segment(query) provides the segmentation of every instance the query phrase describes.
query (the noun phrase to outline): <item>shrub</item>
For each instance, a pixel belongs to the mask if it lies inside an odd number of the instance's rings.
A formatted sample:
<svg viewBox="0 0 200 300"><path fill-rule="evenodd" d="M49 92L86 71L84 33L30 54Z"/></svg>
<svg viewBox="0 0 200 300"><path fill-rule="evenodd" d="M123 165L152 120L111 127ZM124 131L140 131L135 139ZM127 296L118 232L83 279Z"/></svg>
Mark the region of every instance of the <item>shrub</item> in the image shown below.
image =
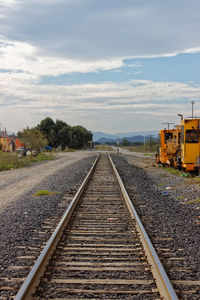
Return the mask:
<svg viewBox="0 0 200 300"><path fill-rule="evenodd" d="M59 193L57 192L53 192L46 190L40 190L38 191L32 196L37 197L47 195L55 195Z"/></svg>

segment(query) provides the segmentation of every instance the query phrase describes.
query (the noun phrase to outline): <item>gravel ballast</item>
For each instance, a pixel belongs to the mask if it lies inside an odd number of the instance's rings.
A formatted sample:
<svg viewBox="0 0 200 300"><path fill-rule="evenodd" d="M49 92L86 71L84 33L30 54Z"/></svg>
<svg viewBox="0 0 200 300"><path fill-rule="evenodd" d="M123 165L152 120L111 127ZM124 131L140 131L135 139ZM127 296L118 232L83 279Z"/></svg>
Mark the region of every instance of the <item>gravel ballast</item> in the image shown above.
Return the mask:
<svg viewBox="0 0 200 300"><path fill-rule="evenodd" d="M199 281L200 275L200 259L199 255L200 249L199 221L200 203L189 204L188 200L195 199L199 197L200 188L198 183L191 183L190 179L179 177L171 174L160 168L154 168L150 167L145 169L137 167L131 163L130 157L119 156L113 155L113 160L124 183L131 199L160 257L164 258L167 256L162 252L161 247L169 247L175 255L184 258L184 267L189 269L187 272L179 272L177 277L177 272L173 272L171 267L165 263L165 259L163 259L163 263L171 280L184 280ZM163 241L159 243L158 237L169 238L169 241ZM186 299L199 299L199 291L198 294ZM175 267L175 260L172 266Z"/></svg>
<svg viewBox="0 0 200 300"><path fill-rule="evenodd" d="M30 248L46 242L51 234L51 230L47 235L40 236L41 227L45 220L52 220L53 226L54 228L68 206L75 193L78 189L92 165L96 157L96 155L91 154L89 158L83 159L73 164L71 164L46 177L42 182L22 195L17 199L13 200L6 209L4 209L0 215L0 226L1 230L0 235L1 244L0 257L0 278L8 278L10 274L7 268L18 264L16 257L19 255L19 248L24 246L24 252ZM35 197L32 195L39 190L48 190L56 193L55 195L51 195ZM24 264L32 265L34 262L25 260ZM19 272L16 271L16 275L20 277ZM27 270L23 275L23 276L27 275ZM38 254L40 253L41 249L40 247Z"/></svg>

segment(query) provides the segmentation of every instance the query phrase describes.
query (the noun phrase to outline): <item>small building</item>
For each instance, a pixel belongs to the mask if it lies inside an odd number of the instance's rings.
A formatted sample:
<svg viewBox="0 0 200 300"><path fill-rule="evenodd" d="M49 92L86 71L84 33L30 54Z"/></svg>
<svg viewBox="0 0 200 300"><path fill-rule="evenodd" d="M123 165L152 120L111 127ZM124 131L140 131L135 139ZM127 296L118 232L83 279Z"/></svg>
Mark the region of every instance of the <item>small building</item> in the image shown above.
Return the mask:
<svg viewBox="0 0 200 300"><path fill-rule="evenodd" d="M8 138L0 137L0 150L2 150L4 152L9 152L10 150L10 139Z"/></svg>
<svg viewBox="0 0 200 300"><path fill-rule="evenodd" d="M5 127L5 130L0 131L0 150L4 152L12 152L18 149L19 148L24 147L24 144L18 139L16 137L14 134L14 133L10 136L9 137L6 129Z"/></svg>

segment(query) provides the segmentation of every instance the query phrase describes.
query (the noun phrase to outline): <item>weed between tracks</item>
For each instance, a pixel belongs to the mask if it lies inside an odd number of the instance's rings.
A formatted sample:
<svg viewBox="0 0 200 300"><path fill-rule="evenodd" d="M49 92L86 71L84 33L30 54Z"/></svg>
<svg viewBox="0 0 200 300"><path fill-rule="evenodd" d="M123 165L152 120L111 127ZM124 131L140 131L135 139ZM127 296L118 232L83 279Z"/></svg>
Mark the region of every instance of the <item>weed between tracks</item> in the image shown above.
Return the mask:
<svg viewBox="0 0 200 300"><path fill-rule="evenodd" d="M37 197L47 195L55 195L59 193L57 192L53 192L46 190L40 190L38 191L32 196Z"/></svg>

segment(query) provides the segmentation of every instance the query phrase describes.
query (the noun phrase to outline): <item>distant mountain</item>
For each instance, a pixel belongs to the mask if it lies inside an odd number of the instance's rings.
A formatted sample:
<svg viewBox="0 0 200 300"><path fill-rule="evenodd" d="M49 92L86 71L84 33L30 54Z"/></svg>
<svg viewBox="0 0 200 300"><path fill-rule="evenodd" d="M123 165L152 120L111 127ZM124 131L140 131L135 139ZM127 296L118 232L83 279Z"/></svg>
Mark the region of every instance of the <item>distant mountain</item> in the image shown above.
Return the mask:
<svg viewBox="0 0 200 300"><path fill-rule="evenodd" d="M124 137L123 139L120 139L123 140L124 139L129 141L130 142L144 142L144 136L140 135L136 136L128 137Z"/></svg>
<svg viewBox="0 0 200 300"><path fill-rule="evenodd" d="M95 142L99 142L103 144L103 143L116 141L119 140L126 139L130 141L137 142L142 141L144 140L144 136L152 135L153 136L157 136L157 131L143 131L139 132L135 132L121 133L111 134L100 132L92 132L93 136L93 141Z"/></svg>
<svg viewBox="0 0 200 300"><path fill-rule="evenodd" d="M143 144L144 140L144 136L139 135L137 136L129 137L125 137L117 139L113 139L107 138L104 137L99 139L97 142L102 144L109 143L107 142L112 143L117 143L117 141L121 142L124 139L129 141L130 142L142 142ZM146 137L146 141L150 138Z"/></svg>
<svg viewBox="0 0 200 300"><path fill-rule="evenodd" d="M112 143L116 143L117 141L117 139L114 139L102 137L103 138L101 138L97 141L96 142L103 144L108 143L106 142Z"/></svg>

